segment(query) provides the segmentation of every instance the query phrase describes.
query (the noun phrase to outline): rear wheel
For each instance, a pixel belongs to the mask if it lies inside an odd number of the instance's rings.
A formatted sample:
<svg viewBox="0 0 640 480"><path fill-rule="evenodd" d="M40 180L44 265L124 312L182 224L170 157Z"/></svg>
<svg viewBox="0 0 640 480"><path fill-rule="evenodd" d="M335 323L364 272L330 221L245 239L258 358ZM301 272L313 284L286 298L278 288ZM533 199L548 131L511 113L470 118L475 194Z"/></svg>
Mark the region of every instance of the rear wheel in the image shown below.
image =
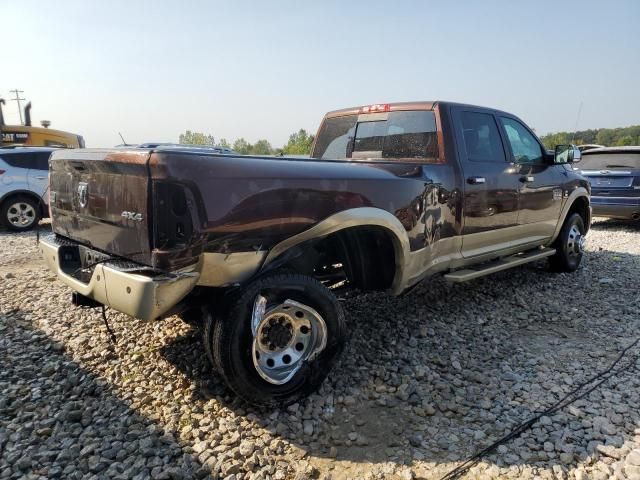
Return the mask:
<svg viewBox="0 0 640 480"><path fill-rule="evenodd" d="M215 369L219 372L232 390L246 401L255 405L270 407L290 404L316 390L321 384L339 357L345 342L345 322L343 310L333 293L313 278L297 274L282 274L276 273L257 280L246 287L242 293L229 302L224 314L217 317L212 308L205 309L204 344Z"/></svg>
<svg viewBox="0 0 640 480"><path fill-rule="evenodd" d="M574 213L567 217L558 237L552 246L557 250L555 254L549 258L549 263L552 270L559 272L573 272L579 267L583 254L585 243L585 228L583 219L578 213Z"/></svg>
<svg viewBox="0 0 640 480"><path fill-rule="evenodd" d="M25 196L17 196L8 199L4 202L0 210L0 219L5 227L10 230L17 231L25 231L34 228L38 223L41 217L38 203L35 200Z"/></svg>

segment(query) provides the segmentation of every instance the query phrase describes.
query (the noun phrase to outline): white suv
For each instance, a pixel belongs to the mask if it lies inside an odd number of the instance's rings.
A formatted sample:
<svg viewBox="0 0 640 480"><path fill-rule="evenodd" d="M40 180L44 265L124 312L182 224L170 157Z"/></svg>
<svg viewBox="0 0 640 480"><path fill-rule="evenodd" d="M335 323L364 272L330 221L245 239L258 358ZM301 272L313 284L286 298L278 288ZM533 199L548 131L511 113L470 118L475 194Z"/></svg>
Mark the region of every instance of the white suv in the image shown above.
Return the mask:
<svg viewBox="0 0 640 480"><path fill-rule="evenodd" d="M34 228L42 217L48 216L47 197L46 193L48 184L48 161L50 154L56 149L37 147L19 147L15 148L0 148L0 223L10 230L19 231L24 231Z"/></svg>

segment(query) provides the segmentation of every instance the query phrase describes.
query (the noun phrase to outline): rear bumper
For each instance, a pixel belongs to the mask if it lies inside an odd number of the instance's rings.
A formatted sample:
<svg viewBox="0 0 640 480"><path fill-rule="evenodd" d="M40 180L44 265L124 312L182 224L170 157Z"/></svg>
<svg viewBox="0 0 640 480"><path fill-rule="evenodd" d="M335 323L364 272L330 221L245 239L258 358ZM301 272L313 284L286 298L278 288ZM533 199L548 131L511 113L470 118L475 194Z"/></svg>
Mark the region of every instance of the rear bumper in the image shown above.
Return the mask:
<svg viewBox="0 0 640 480"><path fill-rule="evenodd" d="M597 216L620 219L636 219L640 218L640 197L602 197L592 196L591 201L593 213L593 216Z"/></svg>
<svg viewBox="0 0 640 480"><path fill-rule="evenodd" d="M91 272L88 268L82 282L75 273L77 269L70 265L68 257L73 256L73 250L81 248L73 242L51 235L40 238L39 246L48 268L56 274L60 280L77 292L98 302L134 317L146 320L156 319L165 313L186 296L197 283L200 274L195 271L184 271L168 274L160 273L150 268L115 258L111 259L96 251L96 257L101 258L100 263L94 266Z"/></svg>

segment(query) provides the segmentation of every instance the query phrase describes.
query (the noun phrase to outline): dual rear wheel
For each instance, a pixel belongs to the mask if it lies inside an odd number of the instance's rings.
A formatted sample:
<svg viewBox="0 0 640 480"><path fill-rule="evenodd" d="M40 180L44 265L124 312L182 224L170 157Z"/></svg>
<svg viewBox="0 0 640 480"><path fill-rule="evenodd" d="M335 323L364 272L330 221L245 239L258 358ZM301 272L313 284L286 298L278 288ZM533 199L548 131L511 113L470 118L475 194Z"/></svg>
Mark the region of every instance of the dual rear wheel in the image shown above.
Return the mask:
<svg viewBox="0 0 640 480"><path fill-rule="evenodd" d="M319 387L336 362L345 345L345 320L343 310L334 294L318 281L305 275L285 273L274 273L257 279L246 287L236 296L226 302L227 307L222 309L218 306L204 307L203 340L209 359L231 389L246 401L255 405L270 407L291 404L313 392Z"/></svg>

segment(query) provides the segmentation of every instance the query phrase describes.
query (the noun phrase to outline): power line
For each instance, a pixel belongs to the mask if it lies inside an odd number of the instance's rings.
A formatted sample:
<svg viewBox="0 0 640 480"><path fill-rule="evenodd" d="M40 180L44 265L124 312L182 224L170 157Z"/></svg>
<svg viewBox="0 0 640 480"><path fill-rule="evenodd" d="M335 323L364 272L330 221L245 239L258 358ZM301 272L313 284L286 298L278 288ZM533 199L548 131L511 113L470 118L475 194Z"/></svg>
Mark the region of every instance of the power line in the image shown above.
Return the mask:
<svg viewBox="0 0 640 480"><path fill-rule="evenodd" d="M519 436L525 431L529 429L543 416L549 416L563 408L586 396L612 377L635 367L640 355L636 354L630 362L618 368L615 367L627 353L627 352L640 343L640 336L620 352L618 356L610 366L605 370L593 376L580 384L574 389L553 405L544 411L536 414L532 417L516 426L513 430L503 437L470 457L460 465L447 473L439 480L454 480L459 478L466 473L474 466L479 463L482 458L496 450L498 446L503 444ZM590 386L586 391L583 388Z"/></svg>
<svg viewBox="0 0 640 480"><path fill-rule="evenodd" d="M25 98L20 98L20 94L24 93L24 91L16 89L12 90L10 90L10 92L15 94L15 98L10 100L18 102L17 103L20 119L20 123L24 125L22 111L21 107L20 102L25 100Z"/></svg>

